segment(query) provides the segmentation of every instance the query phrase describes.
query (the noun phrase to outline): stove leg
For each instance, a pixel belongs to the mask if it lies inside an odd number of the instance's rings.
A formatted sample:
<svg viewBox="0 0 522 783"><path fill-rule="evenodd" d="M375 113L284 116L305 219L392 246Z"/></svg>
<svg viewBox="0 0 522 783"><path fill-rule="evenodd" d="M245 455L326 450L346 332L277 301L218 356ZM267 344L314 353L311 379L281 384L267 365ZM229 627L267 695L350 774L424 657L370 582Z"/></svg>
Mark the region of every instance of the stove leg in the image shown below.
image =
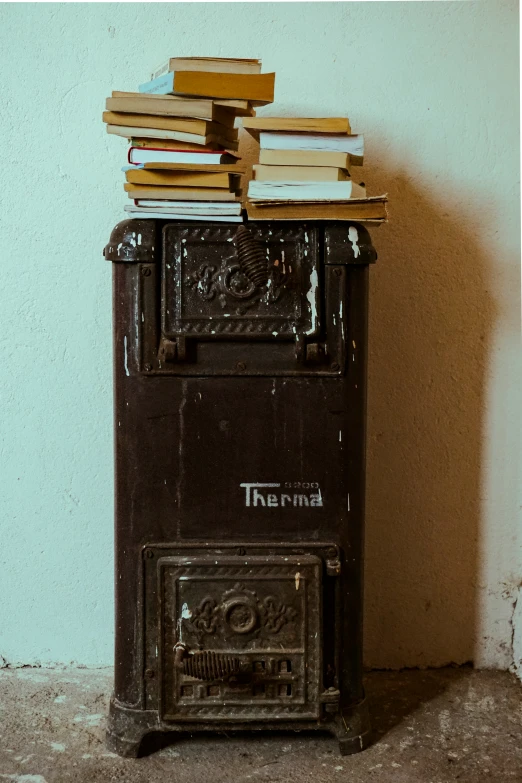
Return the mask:
<svg viewBox="0 0 522 783"><path fill-rule="evenodd" d="M137 758L139 754L139 751L143 735L137 740L120 737L108 731L106 732L106 746L109 751L116 754L121 757L128 758Z"/></svg>
<svg viewBox="0 0 522 783"><path fill-rule="evenodd" d="M132 709L124 706L112 699L110 705L106 738L106 745L108 750L120 756L130 758L137 758L143 738L150 733L158 730L157 713L149 711Z"/></svg>
<svg viewBox="0 0 522 783"><path fill-rule="evenodd" d="M339 746L341 755L349 755L357 753L365 749L370 745L372 736L367 702L364 700L357 705L350 707L345 707L335 718L333 732L339 741Z"/></svg>

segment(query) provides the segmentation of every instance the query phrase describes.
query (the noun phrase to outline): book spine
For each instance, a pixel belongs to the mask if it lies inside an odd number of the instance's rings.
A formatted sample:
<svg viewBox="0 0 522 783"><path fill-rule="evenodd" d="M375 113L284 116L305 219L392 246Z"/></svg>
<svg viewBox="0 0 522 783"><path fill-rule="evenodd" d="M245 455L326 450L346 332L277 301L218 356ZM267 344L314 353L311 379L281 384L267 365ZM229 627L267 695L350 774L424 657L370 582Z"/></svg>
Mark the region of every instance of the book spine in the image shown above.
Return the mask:
<svg viewBox="0 0 522 783"><path fill-rule="evenodd" d="M158 94L165 95L173 92L174 78L174 72L168 72L146 83L139 85L139 93Z"/></svg>
<svg viewBox="0 0 522 783"><path fill-rule="evenodd" d="M152 81L169 72L170 68L170 59L169 59L156 69L151 75L150 80Z"/></svg>

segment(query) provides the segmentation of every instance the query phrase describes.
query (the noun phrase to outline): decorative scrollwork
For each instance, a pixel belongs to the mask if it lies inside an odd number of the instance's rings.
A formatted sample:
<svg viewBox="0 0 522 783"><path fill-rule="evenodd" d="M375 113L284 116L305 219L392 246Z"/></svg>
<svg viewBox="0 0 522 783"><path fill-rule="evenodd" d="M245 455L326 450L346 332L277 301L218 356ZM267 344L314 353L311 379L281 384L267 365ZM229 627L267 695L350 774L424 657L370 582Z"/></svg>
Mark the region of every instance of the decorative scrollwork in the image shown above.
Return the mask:
<svg viewBox="0 0 522 783"><path fill-rule="evenodd" d="M199 606L192 611L191 624L196 631L211 634L215 633L219 622L219 613L220 609L213 598L209 597L205 597L201 602Z"/></svg>
<svg viewBox="0 0 522 783"><path fill-rule="evenodd" d="M278 633L285 624L295 618L296 614L296 610L278 601L274 596L267 596L259 606L263 622L265 627L268 632L274 634Z"/></svg>
<svg viewBox="0 0 522 783"><path fill-rule="evenodd" d="M263 269L260 271L259 258L254 263L249 255L247 264L244 255L238 258L232 257L224 258L219 267L211 264L202 264L185 278L185 283L190 287L194 288L200 297L205 301L212 301L217 295L222 309L226 308L230 299L241 302L243 310L263 300L266 304L273 304L279 300L290 281L291 269L284 264L284 252L282 252L283 260L276 259L273 264L269 265L263 250Z"/></svg>
<svg viewBox="0 0 522 783"><path fill-rule="evenodd" d="M210 301L215 297L218 290L216 275L216 267L212 265L203 264L186 279L186 283L190 286L195 287L200 297L206 301Z"/></svg>
<svg viewBox="0 0 522 783"><path fill-rule="evenodd" d="M247 588L241 583L236 583L232 589L225 591L219 604L210 596L205 597L197 607L193 609L191 617L188 621L197 635L208 634L214 634L219 629L237 634L258 633L262 631L271 635L278 634L285 625L295 619L297 613L294 608L283 603L270 594L261 601L255 592Z"/></svg>

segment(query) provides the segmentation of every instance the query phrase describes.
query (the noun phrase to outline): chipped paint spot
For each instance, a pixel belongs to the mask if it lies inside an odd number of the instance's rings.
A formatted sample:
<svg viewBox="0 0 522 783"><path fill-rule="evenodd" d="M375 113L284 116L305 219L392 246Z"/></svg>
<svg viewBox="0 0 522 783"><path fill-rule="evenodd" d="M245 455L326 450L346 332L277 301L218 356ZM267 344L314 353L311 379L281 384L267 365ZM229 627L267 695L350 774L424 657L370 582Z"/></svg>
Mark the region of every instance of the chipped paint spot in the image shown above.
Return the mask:
<svg viewBox="0 0 522 783"><path fill-rule="evenodd" d="M343 431L339 430L339 442L342 442L342 432Z"/></svg>
<svg viewBox="0 0 522 783"><path fill-rule="evenodd" d="M352 245L354 256L356 259L360 254L360 249L357 244L358 240L358 232L355 226L350 226L348 232L348 238Z"/></svg>
<svg viewBox="0 0 522 783"><path fill-rule="evenodd" d="M54 699L54 703L60 704L65 702L67 697L65 697L67 696L63 694L58 696Z"/></svg>
<svg viewBox="0 0 522 783"><path fill-rule="evenodd" d="M350 512L350 497L348 493L347 498L347 511Z"/></svg>
<svg viewBox="0 0 522 783"><path fill-rule="evenodd" d="M141 245L142 241L142 234L140 233L138 233L138 242L137 240L138 245Z"/></svg>
<svg viewBox="0 0 522 783"><path fill-rule="evenodd" d="M295 584L296 590L299 590L301 576L299 570L295 575Z"/></svg>
<svg viewBox="0 0 522 783"><path fill-rule="evenodd" d="M128 367L128 363L127 342L127 337L125 334L124 339L124 367L126 375L126 376L130 376L130 373Z"/></svg>
<svg viewBox="0 0 522 783"><path fill-rule="evenodd" d="M307 294L307 299L309 304L311 319L311 327L305 334L312 334L316 331L317 325L317 296L318 278L317 271L314 269L311 274L310 279L310 288Z"/></svg>
<svg viewBox="0 0 522 783"><path fill-rule="evenodd" d="M65 744L53 742L49 744L53 750L57 752L64 752L66 748Z"/></svg>
<svg viewBox="0 0 522 783"><path fill-rule="evenodd" d="M192 617L192 613L187 604L188 603L184 603L182 606L181 615L182 619L189 619Z"/></svg>

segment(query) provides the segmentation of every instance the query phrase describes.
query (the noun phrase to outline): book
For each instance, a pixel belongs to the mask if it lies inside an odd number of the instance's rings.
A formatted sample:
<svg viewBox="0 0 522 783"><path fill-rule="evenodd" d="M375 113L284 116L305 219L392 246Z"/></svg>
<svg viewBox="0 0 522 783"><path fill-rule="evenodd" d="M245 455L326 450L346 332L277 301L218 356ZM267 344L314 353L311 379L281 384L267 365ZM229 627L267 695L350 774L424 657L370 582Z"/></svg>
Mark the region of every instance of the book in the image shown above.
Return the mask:
<svg viewBox="0 0 522 783"><path fill-rule="evenodd" d="M162 139L160 145L162 149L167 149L203 152L207 151L212 152L223 151L222 147L214 143L210 143L204 146L199 144L195 144L190 142L183 142L178 140ZM159 146L157 140L146 138L134 137L130 139L131 146L135 147L152 148L156 148ZM229 151L229 154L238 157L237 153Z"/></svg>
<svg viewBox="0 0 522 783"><path fill-rule="evenodd" d="M265 165L256 164L252 165L253 177L256 181L273 181L278 180L293 181L309 181L332 182L345 180L349 178L349 172L345 169L335 167L313 166L303 166Z"/></svg>
<svg viewBox="0 0 522 783"><path fill-rule="evenodd" d="M359 200L355 200L338 203L329 202L302 204L290 203L266 205L260 205L247 201L246 208L249 220L303 220L307 219L320 220L341 220L380 223L387 221L386 196L379 196Z"/></svg>
<svg viewBox="0 0 522 783"><path fill-rule="evenodd" d="M245 117L252 117L256 114L254 106L257 105L256 102L251 102L241 99L218 99L213 101L215 105L230 109L234 111L236 116ZM169 96L173 98L177 96Z"/></svg>
<svg viewBox="0 0 522 783"><path fill-rule="evenodd" d="M151 81L170 71L182 70L244 74L257 74L261 72L262 60L246 58L221 58L199 57L172 57L156 68L151 75Z"/></svg>
<svg viewBox="0 0 522 783"><path fill-rule="evenodd" d="M168 139L182 141L188 141L205 146L211 142L237 150L238 146L238 142L229 140L215 135L205 135L191 134L182 132L140 127L106 124L107 133L128 138L137 136L158 139Z"/></svg>
<svg viewBox="0 0 522 783"><path fill-rule="evenodd" d="M142 199L139 199L134 201L134 205L126 205L126 209L138 208L143 209L154 209L158 210L169 209L174 209L178 212L186 212L208 214L210 213L222 215L237 215L241 213L242 207L240 201L232 202L200 201L185 201Z"/></svg>
<svg viewBox="0 0 522 783"><path fill-rule="evenodd" d="M261 149L259 155L259 163L265 165L317 166L326 167L335 167L343 169L349 169L352 158L349 154L343 152L300 150L267 150ZM356 161L363 160L357 157Z"/></svg>
<svg viewBox="0 0 522 783"><path fill-rule="evenodd" d="M351 134L350 121L346 118L329 117L323 118L268 117L253 117L251 118L245 118L242 123L244 128L257 137L260 131L267 132L315 133L340 134Z"/></svg>
<svg viewBox="0 0 522 783"><path fill-rule="evenodd" d="M166 187L147 185L137 185L130 183L124 183L124 189L130 198L134 199L179 200L185 200L236 201L236 193L212 188L204 188Z"/></svg>
<svg viewBox="0 0 522 783"><path fill-rule="evenodd" d="M148 219L178 220L183 221L214 222L241 223L244 222L242 216L220 216L212 214L210 215L205 214L177 213L170 210L156 211L152 210L138 209L130 211L127 207L123 207L133 218Z"/></svg>
<svg viewBox="0 0 522 783"><path fill-rule="evenodd" d="M191 112L201 104L198 102L213 103L213 111L224 109L228 114L232 113L236 116L255 116L255 111L253 103L243 99L210 99L191 97L187 97L176 95L163 95L147 93L123 92L116 92L112 91L113 98L120 97L128 97L137 96L148 100L153 99L157 99L170 101L185 102L185 109L188 116L192 116ZM224 122L217 117L205 117L201 118L215 119Z"/></svg>
<svg viewBox="0 0 522 783"><path fill-rule="evenodd" d="M232 184L231 179L235 176L226 172L222 173L215 172L207 173L199 171L182 171L148 170L136 168L126 171L126 181L131 183L138 184L166 186L222 188L230 190Z"/></svg>
<svg viewBox="0 0 522 783"><path fill-rule="evenodd" d="M325 182L265 181L257 181L253 180L249 182L248 193L248 200L253 201L328 201L335 201L348 200L354 198L360 199L366 197L366 192L364 188L349 180L338 182Z"/></svg>
<svg viewBox="0 0 522 783"><path fill-rule="evenodd" d="M238 158L224 150L208 151L209 150L191 151L158 147L136 147L130 146L128 153L128 162L132 164L160 163L207 164L217 165L222 163L231 164ZM163 143L162 139L159 143Z"/></svg>
<svg viewBox="0 0 522 783"><path fill-rule="evenodd" d="M150 162L138 164L130 164L122 167L122 171L137 170L159 170L166 171L216 173L221 173L225 172L231 174L240 175L246 173L246 167L235 163L207 164L204 158L201 163L176 163Z"/></svg>
<svg viewBox="0 0 522 783"><path fill-rule="evenodd" d="M234 129L225 127L215 122L201 119L168 117L143 114L118 113L105 111L102 118L104 122L113 125L121 125L125 126L134 125L144 128L175 131L205 136L210 135L217 135L229 141L238 141L238 131Z"/></svg>
<svg viewBox="0 0 522 783"><path fill-rule="evenodd" d="M170 71L157 78L140 85L139 92L167 95L171 93L181 95L199 96L213 98L241 99L265 103L273 102L274 95L275 73L257 74L248 75L189 71Z"/></svg>
<svg viewBox="0 0 522 783"><path fill-rule="evenodd" d="M218 105L213 101L208 99L195 99L166 95L155 95L144 93L113 91L112 97L106 99L106 111L125 112L137 114L152 114L160 116L172 116L205 119L217 122L228 127L233 127L236 113L234 107L226 107Z"/></svg>
<svg viewBox="0 0 522 783"><path fill-rule="evenodd" d="M350 153L361 158L364 154L364 139L362 135L333 134L328 135L316 134L304 134L282 133L260 132L260 149L279 150L326 151Z"/></svg>

